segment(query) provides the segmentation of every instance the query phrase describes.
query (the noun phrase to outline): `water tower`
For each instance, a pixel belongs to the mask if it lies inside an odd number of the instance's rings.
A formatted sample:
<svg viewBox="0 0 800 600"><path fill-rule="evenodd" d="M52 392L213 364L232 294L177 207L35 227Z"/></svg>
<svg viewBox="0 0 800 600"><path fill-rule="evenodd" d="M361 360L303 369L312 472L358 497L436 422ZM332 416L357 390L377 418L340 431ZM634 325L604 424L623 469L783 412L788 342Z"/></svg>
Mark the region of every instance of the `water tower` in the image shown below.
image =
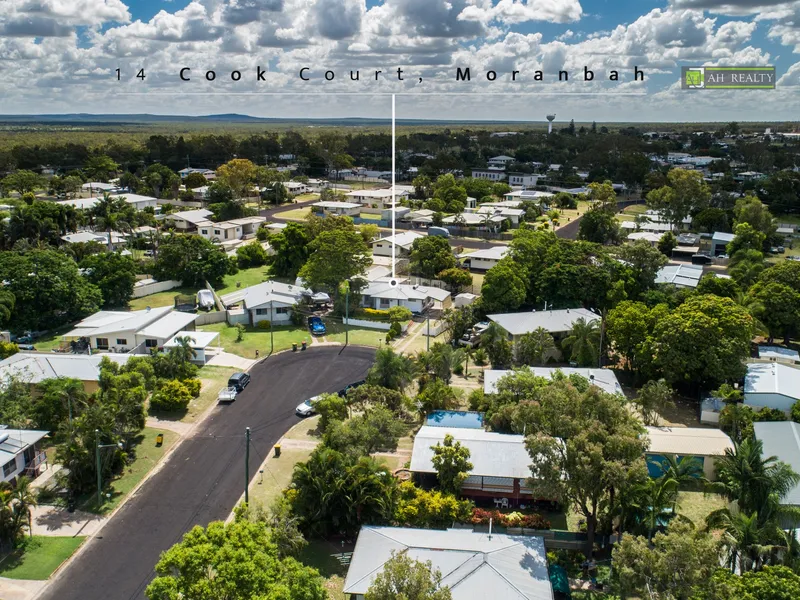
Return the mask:
<svg viewBox="0 0 800 600"><path fill-rule="evenodd" d="M548 134L552 134L552 123L554 120L556 116L555 114L548 114L550 115L546 115L546 117L549 123L548 126Z"/></svg>

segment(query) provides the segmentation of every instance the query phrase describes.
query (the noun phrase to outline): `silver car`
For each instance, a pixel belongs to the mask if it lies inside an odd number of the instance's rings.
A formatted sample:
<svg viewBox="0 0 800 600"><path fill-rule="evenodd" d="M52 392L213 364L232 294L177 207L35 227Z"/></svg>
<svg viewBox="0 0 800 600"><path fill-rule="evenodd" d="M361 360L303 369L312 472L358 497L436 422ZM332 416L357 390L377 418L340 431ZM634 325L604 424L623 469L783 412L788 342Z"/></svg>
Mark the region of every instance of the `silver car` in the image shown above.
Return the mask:
<svg viewBox="0 0 800 600"><path fill-rule="evenodd" d="M313 405L319 400L321 396L316 396L311 398L304 401L304 402L297 406L296 410L296 414L301 417L307 417L317 413Z"/></svg>

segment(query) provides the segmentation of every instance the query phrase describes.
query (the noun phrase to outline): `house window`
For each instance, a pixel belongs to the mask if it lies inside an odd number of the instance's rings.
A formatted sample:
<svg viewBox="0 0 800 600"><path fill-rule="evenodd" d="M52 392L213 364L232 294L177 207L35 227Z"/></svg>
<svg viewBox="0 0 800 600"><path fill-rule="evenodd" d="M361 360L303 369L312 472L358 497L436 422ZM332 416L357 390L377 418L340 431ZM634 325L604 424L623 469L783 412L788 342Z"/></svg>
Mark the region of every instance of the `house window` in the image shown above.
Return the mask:
<svg viewBox="0 0 800 600"><path fill-rule="evenodd" d="M4 477L8 477L12 475L16 470L16 457L3 466Z"/></svg>
<svg viewBox="0 0 800 600"><path fill-rule="evenodd" d="M108 349L109 345L108 339L106 338L96 338L96 347L99 349Z"/></svg>
<svg viewBox="0 0 800 600"><path fill-rule="evenodd" d="M288 314L289 312L289 308L287 307L279 307L275 309L275 313L278 314Z"/></svg>
<svg viewBox="0 0 800 600"><path fill-rule="evenodd" d="M128 342L127 343L127 339L121 338L117 338L116 341L116 345L119 346L126 346Z"/></svg>
<svg viewBox="0 0 800 600"><path fill-rule="evenodd" d="M202 235L206 235L208 234L208 230L206 229L202 229L201 232Z"/></svg>
<svg viewBox="0 0 800 600"><path fill-rule="evenodd" d="M381 308L388 308L390 305L390 300L385 298L381 298L380 300L380 304Z"/></svg>
<svg viewBox="0 0 800 600"><path fill-rule="evenodd" d="M256 315L268 315L270 312L270 310L265 308L258 308L260 309L256 309Z"/></svg>
<svg viewBox="0 0 800 600"><path fill-rule="evenodd" d="M150 348L152 348L157 347L158 343L157 339L146 339L145 342L145 347Z"/></svg>
<svg viewBox="0 0 800 600"><path fill-rule="evenodd" d="M218 235L220 234L220 230L216 229L214 231L214 235Z"/></svg>

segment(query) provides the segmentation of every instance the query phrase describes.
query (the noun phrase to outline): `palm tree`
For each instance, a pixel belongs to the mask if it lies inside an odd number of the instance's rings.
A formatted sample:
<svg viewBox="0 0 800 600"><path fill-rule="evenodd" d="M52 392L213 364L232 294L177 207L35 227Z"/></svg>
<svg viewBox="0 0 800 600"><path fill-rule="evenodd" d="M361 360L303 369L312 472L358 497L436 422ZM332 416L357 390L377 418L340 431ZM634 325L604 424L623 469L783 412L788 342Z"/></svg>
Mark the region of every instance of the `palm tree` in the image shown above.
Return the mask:
<svg viewBox="0 0 800 600"><path fill-rule="evenodd" d="M412 381L416 373L415 363L412 358L401 353L397 353L390 347L384 347L377 350L375 363L370 370L367 378L370 384L377 385L402 392Z"/></svg>
<svg viewBox="0 0 800 600"><path fill-rule="evenodd" d="M187 363L196 358L197 354L196 350L192 347L192 343L196 342L195 338L188 336L180 336L175 338L176 345L173 351L176 353L176 357L183 363Z"/></svg>
<svg viewBox="0 0 800 600"><path fill-rule="evenodd" d="M773 523L762 524L756 511L748 514L737 510L724 509L715 512L708 516L706 525L710 528L723 530L723 543L728 550L728 565L734 573L738 564L740 574L759 569L768 555L779 548L776 544L771 543L771 539L776 539L779 528Z"/></svg>
<svg viewBox="0 0 800 600"><path fill-rule="evenodd" d="M587 322L582 316L575 323L570 331L568 336L562 341L562 348L566 351L571 350L570 358L581 366L589 366L597 364L599 355L600 335L599 321L595 320Z"/></svg>
<svg viewBox="0 0 800 600"><path fill-rule="evenodd" d="M31 537L33 536L32 527L32 517L31 508L37 506L36 496L31 485L32 480L25 475L19 477L11 494L11 501L13 504L15 513L18 515L18 520L21 524L24 517ZM18 529L22 530L22 524Z"/></svg>
<svg viewBox="0 0 800 600"><path fill-rule="evenodd" d="M780 513L784 509L778 504L800 481L800 476L788 465L779 461L775 456L763 457L763 446L761 441L751 438L747 438L739 443L734 441L734 450L726 449L725 454L717 460L717 473L718 481L714 485L714 489L721 491L729 500L737 502L739 510L748 515L754 513L760 514L762 525L770 517Z"/></svg>
<svg viewBox="0 0 800 600"><path fill-rule="evenodd" d="M697 457L683 457L680 459L674 455L669 454L663 456L660 462L650 458L651 464L658 464L661 469L662 476L675 482L678 488L695 485L703 485L709 482L704 475L703 465ZM673 513L676 512L678 495L676 491L672 506Z"/></svg>
<svg viewBox="0 0 800 600"><path fill-rule="evenodd" d="M542 365L546 362L546 357L550 356L556 348L554 340L551 334L544 327L540 327L532 332L524 335L520 341L520 361L534 365Z"/></svg>
<svg viewBox="0 0 800 600"><path fill-rule="evenodd" d="M635 517L639 525L647 531L648 540L651 540L658 527L674 516L674 505L677 494L678 485L676 481L666 476L662 476L658 478L649 478L634 490L633 498L628 507Z"/></svg>
<svg viewBox="0 0 800 600"><path fill-rule="evenodd" d="M734 302L746 310L754 319L755 333L761 335L768 334L768 330L765 325L761 322L757 315L763 314L764 308L763 304L752 296L743 291L739 290L733 298Z"/></svg>

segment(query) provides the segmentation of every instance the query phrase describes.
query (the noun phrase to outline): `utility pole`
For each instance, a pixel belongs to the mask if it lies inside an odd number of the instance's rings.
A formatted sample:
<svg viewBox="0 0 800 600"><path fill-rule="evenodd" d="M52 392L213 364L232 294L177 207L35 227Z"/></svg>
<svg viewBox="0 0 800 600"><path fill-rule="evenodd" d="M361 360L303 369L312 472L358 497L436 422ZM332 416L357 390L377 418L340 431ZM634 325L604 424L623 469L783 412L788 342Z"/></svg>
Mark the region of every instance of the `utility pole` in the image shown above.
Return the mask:
<svg viewBox="0 0 800 600"><path fill-rule="evenodd" d="M100 446L99 437L100 433L99 429L95 429L96 439L96 464L97 486L97 500L98 508L101 504L101 497L102 479L100 457Z"/></svg>
<svg viewBox="0 0 800 600"><path fill-rule="evenodd" d="M346 298L345 315L345 322L344 320L346 339L345 346L347 346L349 342L349 327L348 322L349 324L349 283L346 283L345 294Z"/></svg>
<svg viewBox="0 0 800 600"><path fill-rule="evenodd" d="M426 351L430 351L430 319L428 316L427 321L427 326L426 345Z"/></svg>
<svg viewBox="0 0 800 600"><path fill-rule="evenodd" d="M601 315L600 338L599 354L598 363L599 363L598 367L602 369L602 355L604 332L604 328L605 310L603 310Z"/></svg>
<svg viewBox="0 0 800 600"><path fill-rule="evenodd" d="M250 427L246 427L246 448L245 471L246 478L245 485L245 503L249 503L249 483L250 479L249 470L250 443Z"/></svg>

